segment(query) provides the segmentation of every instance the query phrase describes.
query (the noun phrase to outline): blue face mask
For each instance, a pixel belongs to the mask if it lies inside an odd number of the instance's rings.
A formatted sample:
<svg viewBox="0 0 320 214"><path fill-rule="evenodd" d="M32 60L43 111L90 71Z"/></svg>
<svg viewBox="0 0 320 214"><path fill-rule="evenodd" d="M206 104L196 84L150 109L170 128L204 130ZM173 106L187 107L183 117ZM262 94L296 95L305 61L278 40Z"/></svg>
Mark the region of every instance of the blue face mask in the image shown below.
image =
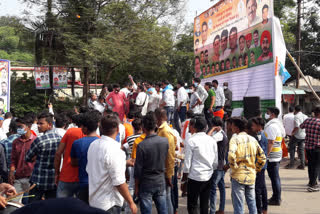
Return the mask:
<svg viewBox="0 0 320 214"><path fill-rule="evenodd" d="M198 83L194 83L194 86L197 87L198 87Z"/></svg>
<svg viewBox="0 0 320 214"><path fill-rule="evenodd" d="M17 134L22 135L26 134L28 132L26 131L22 128L18 128L17 130Z"/></svg>

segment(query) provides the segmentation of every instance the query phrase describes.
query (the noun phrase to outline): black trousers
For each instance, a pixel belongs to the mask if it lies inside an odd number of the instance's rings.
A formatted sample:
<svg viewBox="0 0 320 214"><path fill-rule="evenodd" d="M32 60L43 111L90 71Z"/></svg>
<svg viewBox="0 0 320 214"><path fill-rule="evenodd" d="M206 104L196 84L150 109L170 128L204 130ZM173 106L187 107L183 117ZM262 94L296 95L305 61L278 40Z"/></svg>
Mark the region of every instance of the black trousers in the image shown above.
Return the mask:
<svg viewBox="0 0 320 214"><path fill-rule="evenodd" d="M256 196L256 203L258 214L262 213L262 211L267 211L268 204L267 191L265 179L265 169L262 169L261 171L256 174L255 192Z"/></svg>
<svg viewBox="0 0 320 214"><path fill-rule="evenodd" d="M89 204L89 187L87 186L85 187L80 187L79 193L78 194L78 198L88 204Z"/></svg>
<svg viewBox="0 0 320 214"><path fill-rule="evenodd" d="M318 147L312 150L306 150L308 161L308 169L309 181L309 185L313 186L316 185L318 176L320 176L320 147Z"/></svg>
<svg viewBox="0 0 320 214"><path fill-rule="evenodd" d="M46 200L47 199L56 198L56 191L57 191L56 189L50 190L42 190L40 189L36 186L34 189L30 190L29 195L35 195L35 197L30 197L28 202L31 203L37 201L42 200L43 195L44 196Z"/></svg>
<svg viewBox="0 0 320 214"><path fill-rule="evenodd" d="M188 190L187 205L188 213L191 214L199 214L198 209L199 211L198 204L198 199L200 196L200 214L208 214L209 202L210 193L212 182L212 178L208 181L201 182L190 179L188 179Z"/></svg>
<svg viewBox="0 0 320 214"><path fill-rule="evenodd" d="M210 127L212 126L211 122L213 117L213 114L210 112L208 112L208 109L204 109L204 114L209 128Z"/></svg>

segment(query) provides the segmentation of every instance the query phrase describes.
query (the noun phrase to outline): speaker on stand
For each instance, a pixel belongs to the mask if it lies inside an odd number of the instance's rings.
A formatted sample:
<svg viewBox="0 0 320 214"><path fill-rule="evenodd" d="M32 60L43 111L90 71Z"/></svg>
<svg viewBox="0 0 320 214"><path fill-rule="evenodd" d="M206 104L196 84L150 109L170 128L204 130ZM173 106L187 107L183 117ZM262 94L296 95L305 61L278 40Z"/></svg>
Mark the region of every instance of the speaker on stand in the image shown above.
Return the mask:
<svg viewBox="0 0 320 214"><path fill-rule="evenodd" d="M247 119L254 117L259 115L256 115L257 110L260 110L261 105L260 102L260 97L244 97L243 101L244 111L244 117Z"/></svg>

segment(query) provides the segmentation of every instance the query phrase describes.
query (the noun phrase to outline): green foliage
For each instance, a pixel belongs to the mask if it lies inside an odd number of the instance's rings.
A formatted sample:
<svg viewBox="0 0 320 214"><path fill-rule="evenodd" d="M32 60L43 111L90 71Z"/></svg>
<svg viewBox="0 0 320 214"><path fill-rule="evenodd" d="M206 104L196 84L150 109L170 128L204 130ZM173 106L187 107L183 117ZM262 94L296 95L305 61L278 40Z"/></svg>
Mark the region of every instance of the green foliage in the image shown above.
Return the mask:
<svg viewBox="0 0 320 214"><path fill-rule="evenodd" d="M192 26L188 26L187 30L186 28L187 33L185 34L181 34L179 35L175 44L173 50L170 54L170 62L168 66L167 67L171 82L173 79L176 83L177 80L182 80L189 83L190 84L191 82L194 70L194 65L193 38L193 24Z"/></svg>
<svg viewBox="0 0 320 214"><path fill-rule="evenodd" d="M5 59L12 61L12 65L32 65L34 60L33 45L34 47L34 37L32 32L26 28L21 23L19 19L14 17L5 17L1 16L0 19L0 58Z"/></svg>
<svg viewBox="0 0 320 214"><path fill-rule="evenodd" d="M41 111L45 108L45 101L47 98L44 93L38 93L35 89L35 83L34 78L27 78L27 74L24 74L24 77L20 79L20 77L18 80L16 73L14 72L11 77L11 92L10 97L11 101L11 107L10 111L14 113L15 116L23 116L25 113L30 112L35 112L37 113Z"/></svg>
<svg viewBox="0 0 320 214"><path fill-rule="evenodd" d="M47 109L47 105L50 101L52 103L55 111L59 113L59 112L68 110L72 110L74 106L79 106L80 101L78 100L64 99L66 100L57 100L53 97L46 96L45 90L36 90L35 86L35 82L34 78L27 78L27 74L25 72L23 78L17 78L16 72L13 72L11 76L11 107L10 111L17 117L22 116L27 113L30 112L40 113Z"/></svg>
<svg viewBox="0 0 320 214"><path fill-rule="evenodd" d="M127 77L130 72L136 79L143 79L158 80L167 76L170 59L170 55L173 48L173 40L172 29L167 26L159 24L159 20L165 21L167 17L178 13L181 8L181 1L162 0L146 1L142 1L130 0L126 1L108 0L92 0L88 1L76 0L61 1L56 1L55 5L60 11L59 15L47 13L47 20L37 27L43 30L43 35L54 35L48 40L55 44L50 46L40 41L37 50L37 64L43 64L50 61L53 64L63 64L78 67L88 67L91 74L97 70L98 74L98 82L103 83L114 81L121 83L127 81ZM32 0L25 0L28 2L37 3ZM49 33L47 29L52 29Z"/></svg>
<svg viewBox="0 0 320 214"><path fill-rule="evenodd" d="M304 74L313 76L315 78L320 78L319 65L320 67L320 45L319 47L320 39L320 30L319 15L320 1L310 1L301 12L304 12L301 21L301 68ZM279 11L274 13L281 17L282 29L284 36L287 48L292 55L296 58L299 54L297 44L298 35L297 20L297 14L296 1L292 1L289 0L285 1L281 1L281 6L279 3L280 8L277 8L277 3L275 0L275 10ZM296 69L289 59L287 59L286 67L291 74L293 80L296 75Z"/></svg>

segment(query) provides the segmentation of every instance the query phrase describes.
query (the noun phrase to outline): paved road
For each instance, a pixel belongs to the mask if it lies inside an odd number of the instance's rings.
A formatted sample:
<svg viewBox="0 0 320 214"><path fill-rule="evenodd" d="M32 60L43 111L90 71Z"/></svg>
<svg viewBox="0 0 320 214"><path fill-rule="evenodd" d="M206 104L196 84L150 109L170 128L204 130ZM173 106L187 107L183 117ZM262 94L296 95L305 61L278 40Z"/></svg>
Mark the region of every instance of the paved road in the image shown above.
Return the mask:
<svg viewBox="0 0 320 214"><path fill-rule="evenodd" d="M284 167L288 162L287 158L281 162L281 166L280 173L282 185L282 203L280 207L274 206L269 206L269 214L320 214L320 192L312 193L307 192L307 187L308 179L307 168L304 170L290 169L292 170L284 169ZM225 214L233 214L233 209L231 201L231 189L227 187L226 192L226 203ZM179 214L187 214L186 204L186 198L179 198ZM270 180L266 173L267 186L268 190L268 198L270 198L272 193ZM225 181L230 187L230 179L229 175L226 175ZM157 213L154 209L153 213ZM246 208L246 214L248 211ZM219 201L219 195L218 198Z"/></svg>

